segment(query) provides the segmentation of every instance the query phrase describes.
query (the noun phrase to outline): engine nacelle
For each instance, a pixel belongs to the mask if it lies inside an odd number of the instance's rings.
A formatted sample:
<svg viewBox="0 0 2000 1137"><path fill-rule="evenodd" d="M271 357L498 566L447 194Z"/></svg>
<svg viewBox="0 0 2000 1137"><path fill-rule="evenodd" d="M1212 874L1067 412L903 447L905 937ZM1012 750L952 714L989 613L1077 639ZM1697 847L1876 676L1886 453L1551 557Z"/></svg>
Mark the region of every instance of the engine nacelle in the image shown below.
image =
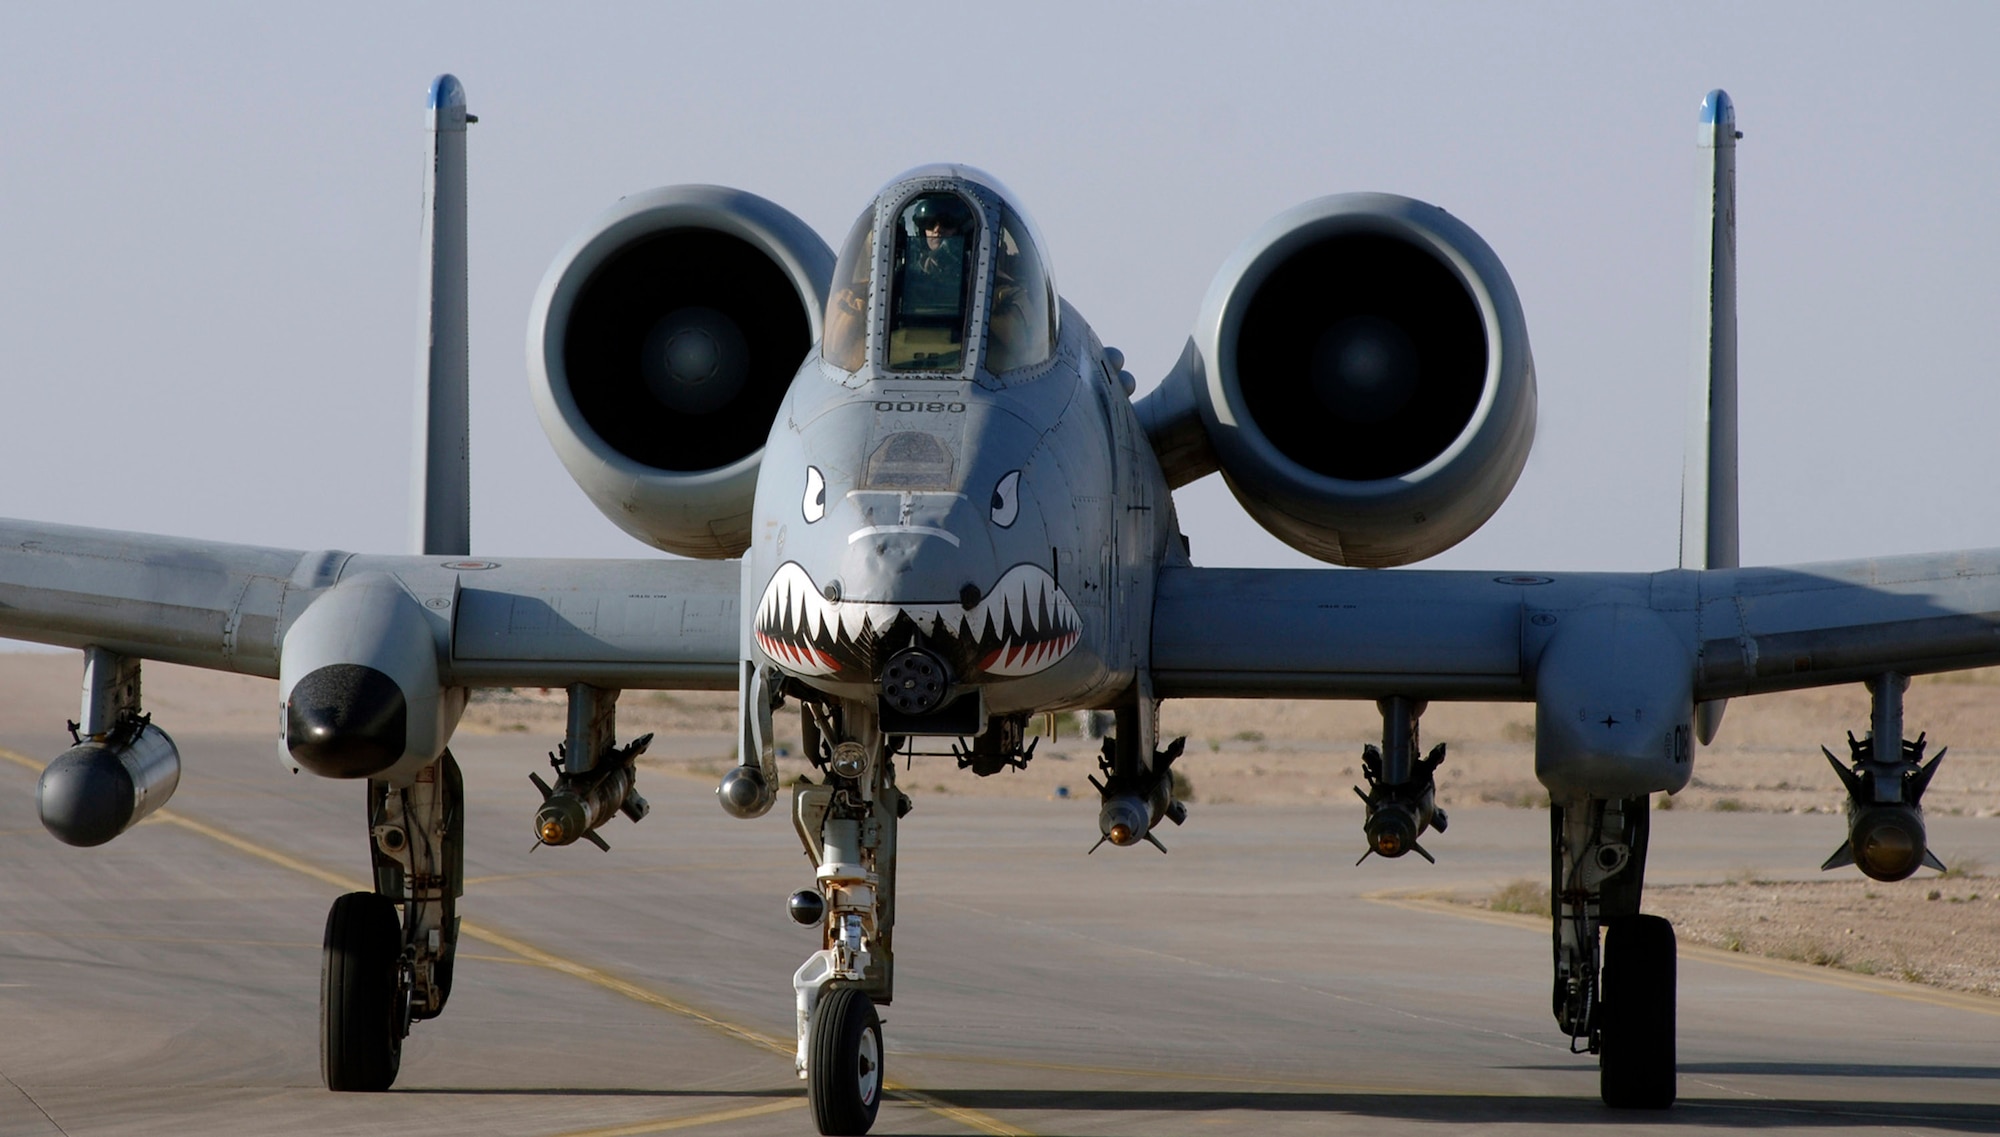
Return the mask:
<svg viewBox="0 0 2000 1137"><path fill-rule="evenodd" d="M1430 557L1469 536L1501 506L1517 480L1532 446L1537 396L1525 322L1511 280L1491 248L1471 229L1439 208L1392 194L1348 194L1314 200L1276 217L1236 250L1215 277L1185 356L1160 389L1143 402L1140 413L1173 485L1218 468L1246 512L1288 545L1326 562L1366 567L1393 567Z"/></svg>
<svg viewBox="0 0 2000 1137"><path fill-rule="evenodd" d="M105 844L166 803L178 786L180 762L176 746L161 729L142 719L125 722L107 737L86 739L61 755L43 770L37 789L38 814L47 831L71 846L90 847Z"/></svg>
<svg viewBox="0 0 2000 1137"><path fill-rule="evenodd" d="M756 195L715 186L676 186L626 197L560 252L537 292L530 320L528 354L532 392L542 425L565 467L594 504L619 527L657 548L694 557L729 558L748 548L756 477L766 437L790 382L819 336L834 258L824 241L793 214Z"/></svg>

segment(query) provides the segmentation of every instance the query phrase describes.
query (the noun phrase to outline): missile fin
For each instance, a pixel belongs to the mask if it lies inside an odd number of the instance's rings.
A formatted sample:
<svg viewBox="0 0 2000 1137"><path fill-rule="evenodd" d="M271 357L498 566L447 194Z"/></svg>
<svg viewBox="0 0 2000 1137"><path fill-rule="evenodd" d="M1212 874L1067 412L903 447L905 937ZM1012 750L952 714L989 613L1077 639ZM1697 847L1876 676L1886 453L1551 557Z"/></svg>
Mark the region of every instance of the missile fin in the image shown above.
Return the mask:
<svg viewBox="0 0 2000 1137"><path fill-rule="evenodd" d="M1912 777L1909 796L1912 804L1919 802L1934 775L1939 764L1948 751L1948 747L1942 749Z"/></svg>
<svg viewBox="0 0 2000 1137"><path fill-rule="evenodd" d="M548 784L538 773L530 772L528 776L536 788L540 791L545 802L553 796L553 790Z"/></svg>
<svg viewBox="0 0 2000 1137"><path fill-rule="evenodd" d="M1822 752L1840 779L1851 798L1859 799L1861 784L1860 779L1827 748L1822 746Z"/></svg>
<svg viewBox="0 0 2000 1137"><path fill-rule="evenodd" d="M1927 847L1925 851L1923 864L1940 872L1948 871L1942 861Z"/></svg>
<svg viewBox="0 0 2000 1137"><path fill-rule="evenodd" d="M1164 854L1168 852L1167 848L1150 831L1143 835L1143 839L1151 844Z"/></svg>
<svg viewBox="0 0 2000 1137"><path fill-rule="evenodd" d="M1094 854L1095 850L1109 840L1108 836L1100 836L1099 840L1087 851L1087 855Z"/></svg>
<svg viewBox="0 0 2000 1137"><path fill-rule="evenodd" d="M1432 864L1436 864L1435 858L1417 842L1412 841L1409 848L1423 857L1428 862Z"/></svg>
<svg viewBox="0 0 2000 1137"><path fill-rule="evenodd" d="M584 839L589 841L605 852L610 852L610 847L603 837L594 830L587 831L582 835Z"/></svg>
<svg viewBox="0 0 2000 1137"><path fill-rule="evenodd" d="M1842 844L1821 866L1822 871L1829 871L1833 869L1849 865L1856 864L1853 853L1851 840L1844 840Z"/></svg>

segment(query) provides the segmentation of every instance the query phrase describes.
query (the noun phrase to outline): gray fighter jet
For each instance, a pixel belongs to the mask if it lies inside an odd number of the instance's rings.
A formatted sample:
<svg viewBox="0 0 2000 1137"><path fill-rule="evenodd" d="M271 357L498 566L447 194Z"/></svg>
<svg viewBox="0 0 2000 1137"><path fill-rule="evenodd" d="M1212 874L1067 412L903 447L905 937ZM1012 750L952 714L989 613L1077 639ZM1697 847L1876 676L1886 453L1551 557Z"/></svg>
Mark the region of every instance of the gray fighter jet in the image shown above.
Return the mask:
<svg viewBox="0 0 2000 1137"><path fill-rule="evenodd" d="M448 744L472 688L534 685L568 690L567 736L533 821L541 842L596 841L611 815L645 816L634 760L649 739L619 740L615 704L622 689L732 689L740 696L740 762L717 787L722 809L751 819L780 801L772 722L796 713L815 777L792 788L787 808L816 873L789 905L822 945L794 974L799 1067L822 1133L866 1132L884 1091L880 1007L893 997L899 753L946 748L979 777L1030 761L1036 715L1106 711L1097 844L1133 849L1186 818L1170 774L1182 744L1156 738L1159 701L1179 697L1367 698L1381 707L1383 739L1364 754L1363 856L1401 857L1447 826L1418 726L1430 700L1533 701L1536 774L1552 797L1553 1014L1575 1049L1598 1054L1606 1104L1656 1110L1675 1100L1675 933L1641 906L1651 794L1681 789L1733 696L1836 683L1867 684L1874 715L1833 766L1851 798L1845 840L1827 863L1898 881L1930 864L1920 799L1940 760L1903 735L1901 700L1909 675L2000 663L2000 549L1767 569L1737 565L1733 108L1720 90L1702 104L1707 347L1692 387L1680 565L1649 574L1392 571L1454 546L1495 514L1524 468L1536 426L1536 383L1522 307L1499 258L1467 224L1432 205L1383 193L1323 197L1282 214L1251 235L1218 271L1180 362L1149 396L1057 290L1041 235L1018 200L981 170L939 164L894 177L861 212L837 251L777 204L718 186L678 186L626 197L560 251L533 304L529 366L538 414L562 462L604 515L648 546L693 559L488 559L472 555L467 525L464 93L448 75L431 87L425 259L432 285L415 555L286 550L0 521L0 634L85 651L77 742L42 774L38 806L50 832L76 846L107 842L166 801L179 778L175 745L141 708L143 659L275 677L283 708L282 761L318 775L361 781L375 889L340 897L327 919L322 1012L323 1077L334 1091L388 1088L412 1023L440 1014L451 988L463 844L462 783ZM1172 490L1215 471L1254 518L1293 547L1346 570L1242 570L1193 567L1177 524Z"/></svg>

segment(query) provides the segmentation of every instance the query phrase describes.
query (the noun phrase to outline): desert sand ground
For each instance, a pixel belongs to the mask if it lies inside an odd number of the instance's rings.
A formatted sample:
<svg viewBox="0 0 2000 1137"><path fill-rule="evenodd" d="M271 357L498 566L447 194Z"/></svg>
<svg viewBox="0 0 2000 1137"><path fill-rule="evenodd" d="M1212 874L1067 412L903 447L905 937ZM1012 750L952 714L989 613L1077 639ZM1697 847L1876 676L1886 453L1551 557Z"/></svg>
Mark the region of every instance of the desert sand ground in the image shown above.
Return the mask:
<svg viewBox="0 0 2000 1137"><path fill-rule="evenodd" d="M2000 801L2000 669L1916 679L1906 699L1906 724L1950 750L1924 802L1929 814L1991 819L1992 837L1973 850L1938 849L1952 870L1888 886L1865 880L1851 868L1821 875L1816 864L1743 864L1716 880L1649 885L1646 906L1674 920L1683 939L1729 950L1807 962L2000 997L2000 875ZM1352 825L1360 853L1360 807L1353 795L1362 745L1379 738L1379 716L1369 704L1272 700L1172 702L1162 708L1162 738L1188 738L1184 769L1197 817L1202 806L1323 803L1335 825ZM1867 729L1866 690L1853 686L1734 701L1715 744L1698 753L1693 784L1655 808L1724 812L1825 814L1828 852L1842 840L1843 793L1818 747L1845 755L1845 732ZM1530 811L1546 808L1546 796L1533 775L1533 707L1526 705L1433 704L1422 718L1422 742L1450 746L1439 777L1439 804L1494 803ZM734 760L731 694L631 691L619 701L620 736L658 735L643 764L646 771L713 782ZM978 779L947 754L915 756L901 780L912 794L1090 799L1097 747L1076 716L1061 716L1027 768ZM145 673L146 706L174 731L271 730L276 763L277 690L271 681L149 664ZM80 663L73 653L0 653L0 724L46 731L50 758L67 745L62 719L76 713ZM526 752L552 750L563 732L562 692L525 689L479 692L459 730L519 736ZM1546 907L1546 881L1519 881L1493 895L1459 895L1452 900L1532 913ZM808 768L799 757L795 719L781 721L781 768L788 778ZM1451 840L1443 834L1430 842L1442 853Z"/></svg>

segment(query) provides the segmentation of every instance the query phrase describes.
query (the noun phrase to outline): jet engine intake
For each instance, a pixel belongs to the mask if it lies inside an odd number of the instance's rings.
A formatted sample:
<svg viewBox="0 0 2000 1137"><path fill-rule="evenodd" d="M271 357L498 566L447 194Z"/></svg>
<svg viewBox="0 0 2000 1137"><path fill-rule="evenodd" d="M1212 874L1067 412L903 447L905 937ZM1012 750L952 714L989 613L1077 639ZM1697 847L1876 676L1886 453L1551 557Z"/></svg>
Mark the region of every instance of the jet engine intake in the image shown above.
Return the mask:
<svg viewBox="0 0 2000 1137"><path fill-rule="evenodd" d="M1510 278L1491 248L1471 229L1438 207L1391 194L1349 194L1311 201L1275 218L1235 251L1211 284L1195 333L1179 365L1139 409L1142 421L1176 487L1218 468L1246 512L1290 546L1326 562L1367 567L1401 566L1434 555L1466 538L1496 512L1518 479L1533 442L1537 394L1524 318Z"/></svg>
<svg viewBox="0 0 2000 1137"><path fill-rule="evenodd" d="M594 504L619 527L657 548L692 557L729 558L747 549L757 469L767 434L790 382L818 337L834 256L821 238L791 213L756 195L717 186L666 187L625 198L561 251L538 289L530 319L529 360L532 391L542 425L563 464Z"/></svg>
<svg viewBox="0 0 2000 1137"><path fill-rule="evenodd" d="M88 847L105 844L166 803L178 786L180 763L177 749L165 732L144 719L130 719L105 739L84 739L54 760L42 773L37 790L38 811L44 827L58 839L71 846Z"/></svg>

